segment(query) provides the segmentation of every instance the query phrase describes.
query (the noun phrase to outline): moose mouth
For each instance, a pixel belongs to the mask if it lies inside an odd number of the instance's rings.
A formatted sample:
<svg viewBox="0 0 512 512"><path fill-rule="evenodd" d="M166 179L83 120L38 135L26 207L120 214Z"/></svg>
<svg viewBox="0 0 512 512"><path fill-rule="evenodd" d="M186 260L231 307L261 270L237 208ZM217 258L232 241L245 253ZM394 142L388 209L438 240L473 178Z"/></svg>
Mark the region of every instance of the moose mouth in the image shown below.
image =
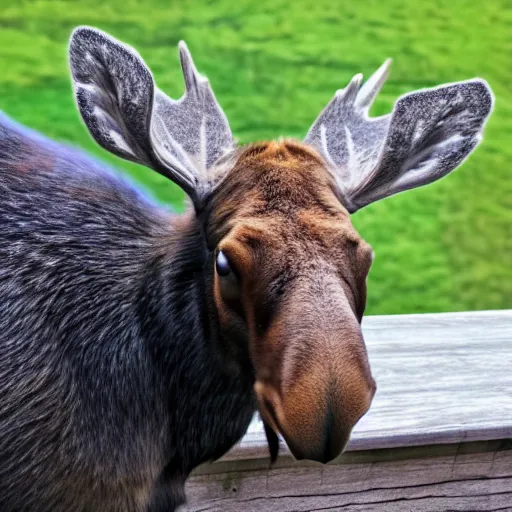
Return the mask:
<svg viewBox="0 0 512 512"><path fill-rule="evenodd" d="M260 417L263 423L271 461L271 465L277 460L279 449L279 435L283 438L292 456L298 461L306 459L319 462L325 464L337 458L346 448L355 421L347 421L347 415L342 411L336 417L337 410L333 409L333 404L330 400L314 414L305 416L291 416L293 422L286 422L287 418L278 413L283 411L279 395L260 383L255 386L258 399ZM357 420L363 414L357 414Z"/></svg>
<svg viewBox="0 0 512 512"><path fill-rule="evenodd" d="M272 465L276 462L279 452L279 438L278 433L282 435L292 455L298 460L305 458L300 455L300 450L295 449L293 442L283 431L280 425L271 402L267 400L264 400L261 409L260 414L264 427L264 429L268 445L271 463Z"/></svg>
<svg viewBox="0 0 512 512"><path fill-rule="evenodd" d="M260 414L263 424L270 455L271 465L276 462L279 452L279 437L277 433L278 432L282 435L291 453L297 460L301 460L305 458L301 453L301 450L295 447L292 439L283 432L280 426L272 407L270 403L265 403L266 409L265 413L260 412ZM328 444L326 444L324 452L313 457L314 460L325 463L333 459L333 455L329 453ZM330 439L332 434L329 430L332 429L332 422L329 421L326 428L326 439ZM340 453L344 451L348 441L348 436L342 444ZM270 415L271 421L269 422L264 418Z"/></svg>

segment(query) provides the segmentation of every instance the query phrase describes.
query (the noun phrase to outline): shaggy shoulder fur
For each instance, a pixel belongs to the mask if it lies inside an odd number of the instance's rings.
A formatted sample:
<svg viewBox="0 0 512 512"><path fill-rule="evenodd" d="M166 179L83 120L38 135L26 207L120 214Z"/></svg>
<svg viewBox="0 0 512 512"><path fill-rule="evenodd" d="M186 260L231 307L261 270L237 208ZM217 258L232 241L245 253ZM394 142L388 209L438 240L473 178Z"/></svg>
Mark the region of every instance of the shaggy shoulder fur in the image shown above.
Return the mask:
<svg viewBox="0 0 512 512"><path fill-rule="evenodd" d="M250 373L227 371L217 354L204 292L209 276L204 272L206 251L194 216L177 219L152 203L111 171L75 150L50 141L2 116L0 122L0 397L0 510L42 512L86 511L121 512L171 511L183 501L183 482L190 471L201 462L221 456L243 435L255 410Z"/></svg>

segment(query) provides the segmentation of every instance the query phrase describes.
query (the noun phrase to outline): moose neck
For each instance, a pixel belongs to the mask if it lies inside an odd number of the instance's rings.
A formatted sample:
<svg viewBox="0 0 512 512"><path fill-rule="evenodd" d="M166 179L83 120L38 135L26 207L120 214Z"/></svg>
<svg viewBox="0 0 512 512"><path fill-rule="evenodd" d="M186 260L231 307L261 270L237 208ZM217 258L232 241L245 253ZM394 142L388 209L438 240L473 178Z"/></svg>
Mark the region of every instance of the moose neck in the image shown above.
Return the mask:
<svg viewBox="0 0 512 512"><path fill-rule="evenodd" d="M219 457L241 438L249 424L255 409L252 371L234 359L228 347L233 343L219 331L211 290L210 259L199 222L194 215L186 214L176 220L176 236L169 247L162 251L149 266L144 288L140 319L148 326L150 352L160 375L167 395L171 437L168 472L187 473L199 463ZM182 452L183 447L187 447L187 453Z"/></svg>

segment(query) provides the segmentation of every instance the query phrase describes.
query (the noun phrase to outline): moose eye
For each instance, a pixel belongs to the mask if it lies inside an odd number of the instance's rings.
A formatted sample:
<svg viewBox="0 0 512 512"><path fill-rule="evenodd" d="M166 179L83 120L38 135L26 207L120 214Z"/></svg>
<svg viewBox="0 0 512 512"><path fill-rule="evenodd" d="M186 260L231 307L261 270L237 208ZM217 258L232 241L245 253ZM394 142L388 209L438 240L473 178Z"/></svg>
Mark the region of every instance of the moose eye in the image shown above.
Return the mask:
<svg viewBox="0 0 512 512"><path fill-rule="evenodd" d="M225 254L221 251L219 251L217 255L216 262L216 268L217 274L221 277L225 277L229 275L232 271L229 261Z"/></svg>
<svg viewBox="0 0 512 512"><path fill-rule="evenodd" d="M215 264L217 276L219 276L219 287L223 299L230 302L232 306L240 298L240 283L238 274L226 255L223 251L219 250L217 254Z"/></svg>

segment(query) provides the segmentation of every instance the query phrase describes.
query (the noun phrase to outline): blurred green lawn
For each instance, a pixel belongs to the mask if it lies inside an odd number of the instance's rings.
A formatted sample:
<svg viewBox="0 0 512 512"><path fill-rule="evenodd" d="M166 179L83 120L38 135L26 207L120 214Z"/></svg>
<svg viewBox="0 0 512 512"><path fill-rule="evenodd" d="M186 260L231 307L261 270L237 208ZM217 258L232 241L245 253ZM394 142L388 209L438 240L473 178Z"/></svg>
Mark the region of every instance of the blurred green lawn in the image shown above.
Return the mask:
<svg viewBox="0 0 512 512"><path fill-rule="evenodd" d="M512 6L509 0L485 0L416 1L396 0L334 2L330 0L220 0L214 1L58 0L0 0L0 108L21 122L60 140L69 140L125 170L162 200L181 207L183 194L159 175L109 156L92 142L80 121L73 102L67 66L66 48L69 35L74 26L85 24L101 28L138 49L154 73L160 88L177 98L183 89L175 44L185 38L200 70L209 78L240 142L287 136L302 138L323 106L358 71L368 76L388 57L394 57L392 74L373 109L374 114L389 112L396 97L411 90L479 76L489 81L496 96L496 109L488 125L483 143L461 169L439 182L419 190L407 192L368 207L354 215L354 223L365 239L373 245L376 255L369 282L369 314L512 308L512 49Z"/></svg>

